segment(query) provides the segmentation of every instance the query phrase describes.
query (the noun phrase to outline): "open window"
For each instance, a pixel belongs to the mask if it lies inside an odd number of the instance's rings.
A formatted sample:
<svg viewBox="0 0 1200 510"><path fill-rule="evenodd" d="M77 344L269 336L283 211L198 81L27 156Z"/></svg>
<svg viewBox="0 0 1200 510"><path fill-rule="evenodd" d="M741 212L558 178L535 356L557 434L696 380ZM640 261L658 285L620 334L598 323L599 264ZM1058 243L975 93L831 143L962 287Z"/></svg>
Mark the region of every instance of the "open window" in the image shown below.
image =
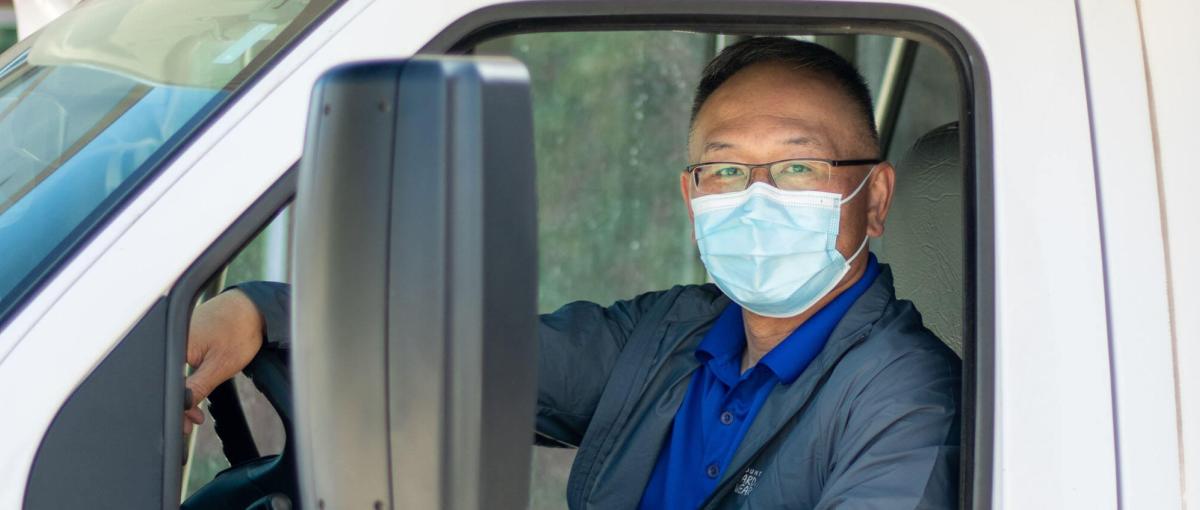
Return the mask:
<svg viewBox="0 0 1200 510"><path fill-rule="evenodd" d="M962 485L960 493L965 506L988 499L988 464L974 461L990 447L987 426L976 430L977 380L978 333L975 291L979 277L975 231L987 225L976 213L971 80L962 49L950 33L927 24L897 21L715 17L703 22L669 16L591 21L582 27L557 19L533 24L499 10L468 18L429 45L429 51L511 56L523 62L530 72L538 201L538 310L544 312L576 298L605 302L676 284L704 282L706 276L692 246L686 215L675 192L682 167L690 101L698 70L722 47L746 36L786 35L825 43L859 66L871 86L887 158L897 165L898 185L887 234L872 245L880 260L896 268L898 297L915 301L930 328L964 359ZM366 383L385 380L393 395L442 373L427 367L400 373L373 366L348 380L334 381L347 367L385 351L390 362L408 363L396 354L393 335L441 339L444 346L401 344L406 356L426 356L445 367L446 331L409 330L415 313L445 313L416 306L398 315L384 307L363 312L346 290L384 295L399 288L444 289L429 278L445 271L423 257L444 253L446 238L407 235L405 244L375 245L379 233L420 217L437 233L456 212L439 218L442 206L418 207L424 197L447 194L446 174L426 183L388 173L413 188L401 190L380 174L341 174L352 184L327 176L312 185L325 188L319 215L301 218L310 237L306 249L343 268L341 279L318 275L299 326L333 333L334 310L342 310L341 327L357 327L350 336L393 339L363 350L334 351L335 343L317 349L335 362L305 361L324 378L312 384L308 395L331 403L332 393L363 395L386 387ZM376 115L391 119L397 110L424 116L428 110L400 102L351 100L351 96L391 97L366 75L325 91L328 102L314 105L314 118L334 129L310 140L310 154L329 168L385 168L395 157L417 157L412 143L431 133L404 130L410 120L361 122ZM314 424L328 462L339 448L379 468L402 457L428 460L454 454L427 423L390 425L392 461L338 430L386 436L385 424L401 415L438 413L425 397L401 399L406 412L365 416L347 408ZM363 494L338 493L350 480L321 479L305 488L315 501L409 504L445 502L445 471L421 473L416 459L387 481L371 468L347 473ZM572 450L534 448L530 508L562 508ZM358 148L400 140L393 154L350 151L330 139L356 140ZM407 269L365 271L397 256L417 257ZM406 303L455 301L437 291L402 296ZM640 175L638 180L618 179L619 172L577 172L581 167L615 169ZM362 229L359 233L322 223L337 216ZM356 122L336 119L339 108L357 108ZM391 213L367 212L385 201L392 204ZM481 462L477 469L503 469L502 463ZM391 287L363 275L386 274ZM388 187L409 201L385 197ZM443 168L423 161L411 168ZM424 256L412 246L430 246ZM398 451L397 437L407 443Z"/></svg>
<svg viewBox="0 0 1200 510"><path fill-rule="evenodd" d="M573 300L588 300L603 304L679 284L705 283L706 275L691 237L691 226L678 194L678 173L686 164L686 146L691 102L702 67L727 45L747 37L782 34L824 44L857 66L871 87L884 155L897 167L896 192L884 237L872 241L871 249L883 263L892 265L898 298L915 301L927 327L962 357L973 333L965 296L969 290L966 227L971 224L968 170L964 165L965 83L954 57L939 40L886 30L874 25L829 30L811 22L784 29L772 24L733 27L732 23L673 30L671 23L590 24L585 32L549 22L531 28L523 24L514 35L494 27L470 51L475 54L511 56L523 62L530 71L533 99L539 214L539 311L545 313ZM529 508L563 508L574 449L534 447ZM964 478L971 448L969 432L964 434ZM962 493L970 501L969 481ZM600 171L578 172L582 166Z"/></svg>
<svg viewBox="0 0 1200 510"><path fill-rule="evenodd" d="M199 408L205 413L205 421L185 436L186 451L181 479L183 500L187 501L218 477L234 478L246 471L230 468L255 462L264 468L284 451L288 435L279 413L271 402L279 396L265 394L259 388L264 382L257 383L244 373L238 373L233 380L217 388ZM223 290L244 282L264 280L278 282L289 282L291 222L291 206L282 210L220 270L212 276L196 298L197 304L203 303ZM214 486L206 490L213 493L208 499L227 494L232 489ZM201 509L201 495L192 506ZM257 497L272 495L262 491Z"/></svg>
<svg viewBox="0 0 1200 510"><path fill-rule="evenodd" d="M184 435L181 413L174 411L184 407L185 348L188 329L194 308L231 285L250 280L268 279L287 282L290 257L287 247L291 229L291 203L294 197L297 171L293 168L269 188L187 271L173 287L168 297L167 348L167 383L168 397L163 480L164 508L207 509L226 505L273 508L272 504L295 503L295 471L291 384L287 357L276 352L261 352L242 373L214 390L202 408L206 413L205 423Z"/></svg>

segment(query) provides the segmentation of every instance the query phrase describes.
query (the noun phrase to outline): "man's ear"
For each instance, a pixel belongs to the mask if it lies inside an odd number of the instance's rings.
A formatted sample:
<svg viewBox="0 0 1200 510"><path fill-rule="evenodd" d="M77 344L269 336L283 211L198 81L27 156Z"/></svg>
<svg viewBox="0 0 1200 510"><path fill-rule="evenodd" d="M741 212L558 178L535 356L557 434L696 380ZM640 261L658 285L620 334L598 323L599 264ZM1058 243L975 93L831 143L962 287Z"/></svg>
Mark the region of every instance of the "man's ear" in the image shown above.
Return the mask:
<svg viewBox="0 0 1200 510"><path fill-rule="evenodd" d="M894 189L895 177L895 171L891 164L885 161L877 165L867 185L867 236L878 237L884 233L885 220L889 211Z"/></svg>

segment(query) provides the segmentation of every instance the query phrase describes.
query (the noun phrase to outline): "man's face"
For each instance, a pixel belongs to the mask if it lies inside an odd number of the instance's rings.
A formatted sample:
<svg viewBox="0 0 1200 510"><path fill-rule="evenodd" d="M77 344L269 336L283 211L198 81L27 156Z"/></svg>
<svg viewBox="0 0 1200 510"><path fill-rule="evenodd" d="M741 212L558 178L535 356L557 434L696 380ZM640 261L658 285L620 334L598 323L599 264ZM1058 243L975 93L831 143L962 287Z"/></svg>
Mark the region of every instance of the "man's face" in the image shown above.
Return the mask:
<svg viewBox="0 0 1200 510"><path fill-rule="evenodd" d="M761 163L793 158L860 159L876 158L878 151L860 117L855 103L828 78L803 71L796 71L781 63L759 63L741 70L720 86L707 100L697 114L689 139L688 156L690 164L713 161L749 163ZM894 172L889 164L881 162L860 193L842 208L837 248L847 259L857 250L866 235L881 236L891 195ZM848 195L861 183L871 169L869 165L853 167L835 167L827 191ZM691 217L690 198L702 195L695 187L689 173L681 176L681 189ZM769 171L763 167L752 171L751 182L769 182ZM854 266L862 267L867 257L863 256L854 261Z"/></svg>

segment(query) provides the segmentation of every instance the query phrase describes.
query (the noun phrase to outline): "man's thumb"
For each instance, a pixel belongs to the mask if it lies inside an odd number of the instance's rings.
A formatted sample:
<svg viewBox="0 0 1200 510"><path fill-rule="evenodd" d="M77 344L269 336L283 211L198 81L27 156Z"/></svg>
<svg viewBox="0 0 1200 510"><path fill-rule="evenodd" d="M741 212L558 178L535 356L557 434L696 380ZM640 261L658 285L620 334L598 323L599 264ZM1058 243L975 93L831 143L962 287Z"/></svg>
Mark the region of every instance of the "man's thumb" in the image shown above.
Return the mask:
<svg viewBox="0 0 1200 510"><path fill-rule="evenodd" d="M218 376L211 367L211 363L207 364L201 363L199 367L189 376L185 379L185 387L188 391L191 398L186 404L188 409L196 407L201 402L206 399L216 386L223 381L217 380Z"/></svg>

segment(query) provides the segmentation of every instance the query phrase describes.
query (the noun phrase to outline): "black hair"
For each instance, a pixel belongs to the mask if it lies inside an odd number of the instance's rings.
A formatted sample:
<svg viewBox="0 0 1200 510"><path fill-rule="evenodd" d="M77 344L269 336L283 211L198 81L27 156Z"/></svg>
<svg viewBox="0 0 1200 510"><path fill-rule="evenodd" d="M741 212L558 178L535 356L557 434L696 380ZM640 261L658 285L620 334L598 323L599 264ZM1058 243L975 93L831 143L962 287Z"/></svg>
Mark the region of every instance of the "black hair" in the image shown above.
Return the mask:
<svg viewBox="0 0 1200 510"><path fill-rule="evenodd" d="M783 37L756 37L738 42L723 49L704 69L697 87L691 113L692 124L703 105L713 92L739 71L754 64L768 62L779 62L790 65L795 69L815 72L831 79L855 104L864 126L868 129L870 142L876 146L878 142L878 134L876 129L870 92L863 77L852 64L833 51L819 44Z"/></svg>

